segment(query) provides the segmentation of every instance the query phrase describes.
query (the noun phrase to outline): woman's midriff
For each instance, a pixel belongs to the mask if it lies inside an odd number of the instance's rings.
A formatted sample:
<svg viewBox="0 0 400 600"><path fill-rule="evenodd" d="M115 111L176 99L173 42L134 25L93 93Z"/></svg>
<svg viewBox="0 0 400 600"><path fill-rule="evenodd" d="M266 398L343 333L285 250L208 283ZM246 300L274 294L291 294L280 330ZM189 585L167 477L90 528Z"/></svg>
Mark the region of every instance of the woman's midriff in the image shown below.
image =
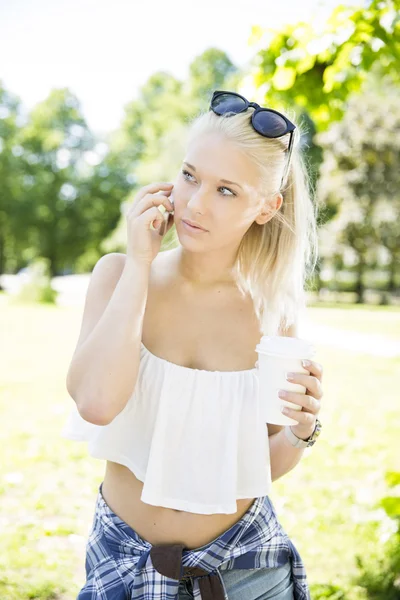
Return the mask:
<svg viewBox="0 0 400 600"><path fill-rule="evenodd" d="M155 506L142 502L140 498L143 485L128 468L115 462L107 461L106 471L102 487L102 491L104 499L113 512L131 527L145 540L152 544L173 543L182 543L187 549L193 549L207 544L219 536L239 520L248 510L255 500L255 498L237 500L237 512L233 514L201 514Z"/></svg>

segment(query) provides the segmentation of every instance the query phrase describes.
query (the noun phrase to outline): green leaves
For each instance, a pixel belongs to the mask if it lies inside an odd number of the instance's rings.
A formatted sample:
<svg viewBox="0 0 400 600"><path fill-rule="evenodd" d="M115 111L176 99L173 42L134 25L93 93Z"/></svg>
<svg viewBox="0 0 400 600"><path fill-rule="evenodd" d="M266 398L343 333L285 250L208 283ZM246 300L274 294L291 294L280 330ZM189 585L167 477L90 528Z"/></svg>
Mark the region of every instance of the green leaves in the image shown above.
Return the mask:
<svg viewBox="0 0 400 600"><path fill-rule="evenodd" d="M288 25L278 32L268 29L262 30L260 26L253 28L249 43L256 45L258 49L252 73L253 81L257 87L268 84L268 103L272 106L282 103L306 107L320 131L327 129L332 122L341 119L346 109L346 103L349 95L360 90L367 75L373 67L379 66L383 76L387 75L395 82L400 82L400 26L398 0L372 0L367 7L361 9L340 5L333 10L322 32L313 28L311 24L302 22ZM265 46L260 49L261 41Z"/></svg>
<svg viewBox="0 0 400 600"><path fill-rule="evenodd" d="M389 517L394 518L400 519L400 496L387 496L381 500L380 504L384 509Z"/></svg>
<svg viewBox="0 0 400 600"><path fill-rule="evenodd" d="M293 85L296 78L296 70L292 67L278 67L275 72L272 78L272 82L276 90L285 90L290 89Z"/></svg>

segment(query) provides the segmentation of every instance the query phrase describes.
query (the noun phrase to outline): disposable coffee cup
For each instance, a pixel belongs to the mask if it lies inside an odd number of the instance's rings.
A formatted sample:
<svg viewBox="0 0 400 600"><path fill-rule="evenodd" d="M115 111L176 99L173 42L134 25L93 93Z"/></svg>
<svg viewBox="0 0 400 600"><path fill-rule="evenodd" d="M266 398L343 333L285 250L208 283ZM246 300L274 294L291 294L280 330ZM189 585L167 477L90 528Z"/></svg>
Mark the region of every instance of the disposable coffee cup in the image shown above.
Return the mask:
<svg viewBox="0 0 400 600"><path fill-rule="evenodd" d="M315 348L311 342L298 338L279 336L262 336L259 344L255 347L258 354L259 384L259 403L264 422L279 425L297 425L297 421L281 412L283 406L300 411L302 407L278 396L279 389L286 390L292 392L306 393L306 387L297 383L289 382L286 378L286 372L293 372L309 374L309 371L302 366L302 359L312 359L315 354Z"/></svg>

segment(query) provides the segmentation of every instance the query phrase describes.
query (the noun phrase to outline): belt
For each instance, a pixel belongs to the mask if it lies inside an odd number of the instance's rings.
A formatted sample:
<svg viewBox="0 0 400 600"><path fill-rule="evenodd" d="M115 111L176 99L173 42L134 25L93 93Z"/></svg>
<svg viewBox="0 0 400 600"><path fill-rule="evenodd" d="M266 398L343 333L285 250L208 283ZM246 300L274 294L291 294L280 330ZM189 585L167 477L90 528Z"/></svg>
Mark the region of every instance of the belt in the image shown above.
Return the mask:
<svg viewBox="0 0 400 600"><path fill-rule="evenodd" d="M182 544L164 544L160 545L153 545L150 551L150 555L154 568L161 574L167 577L177 580L186 580L192 577L200 578L198 581L202 600L225 600L225 595L223 585L218 571L209 572L199 567L184 567L182 564L182 553L185 546Z"/></svg>

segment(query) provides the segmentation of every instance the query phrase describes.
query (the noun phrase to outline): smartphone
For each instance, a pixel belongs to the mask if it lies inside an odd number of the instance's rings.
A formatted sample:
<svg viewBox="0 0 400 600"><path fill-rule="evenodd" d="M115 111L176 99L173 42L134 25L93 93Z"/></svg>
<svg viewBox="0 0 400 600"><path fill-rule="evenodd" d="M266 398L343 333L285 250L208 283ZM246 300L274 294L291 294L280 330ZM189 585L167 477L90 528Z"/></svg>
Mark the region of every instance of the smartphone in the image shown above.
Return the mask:
<svg viewBox="0 0 400 600"><path fill-rule="evenodd" d="M166 210L164 212L164 221L159 230L158 231L159 235L162 236L164 235L173 217L174 213L174 211L170 212ZM170 199L169 197L170 201L174 206L174 200L171 193Z"/></svg>

